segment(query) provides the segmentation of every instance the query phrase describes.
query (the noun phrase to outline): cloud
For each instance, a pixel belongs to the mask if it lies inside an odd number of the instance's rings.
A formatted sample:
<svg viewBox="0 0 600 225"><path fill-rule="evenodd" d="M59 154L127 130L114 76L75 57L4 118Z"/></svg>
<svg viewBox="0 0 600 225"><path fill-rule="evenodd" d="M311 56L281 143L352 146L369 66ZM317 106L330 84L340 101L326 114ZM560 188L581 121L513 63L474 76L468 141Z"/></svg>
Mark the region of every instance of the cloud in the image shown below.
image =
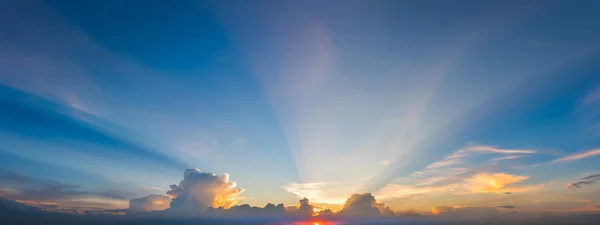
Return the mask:
<svg viewBox="0 0 600 225"><path fill-rule="evenodd" d="M234 202L233 197L234 197L242 193L245 189L237 188L235 182L229 181L229 175L225 174L220 176L210 173L204 173L197 169L186 169L183 175L184 179L177 185L174 184L170 186L171 190L166 193L173 198L169 210L191 212L203 212L209 207L220 207L229 208Z"/></svg>
<svg viewBox="0 0 600 225"><path fill-rule="evenodd" d="M473 192L489 192L493 193L522 192L526 192L537 188L540 186L514 186L514 184L528 179L528 176L521 176L503 173L480 173L474 175L470 178L466 180L466 188Z"/></svg>
<svg viewBox="0 0 600 225"><path fill-rule="evenodd" d="M418 187L407 185L393 184L389 184L384 187L376 192L375 194L378 198L383 199L389 199L406 198L414 196L419 195L434 193L448 190L447 186L420 187Z"/></svg>
<svg viewBox="0 0 600 225"><path fill-rule="evenodd" d="M518 155L508 155L510 156L498 157L490 159L491 162L496 162L506 160L517 159L522 157Z"/></svg>
<svg viewBox="0 0 600 225"><path fill-rule="evenodd" d="M299 205L296 213L297 213L298 216L312 216L314 212L314 206L312 206L307 198L304 198L299 200Z"/></svg>
<svg viewBox="0 0 600 225"><path fill-rule="evenodd" d="M583 98L582 100L582 104L585 105L593 103L599 100L600 100L600 86L598 86L593 90L589 91Z"/></svg>
<svg viewBox="0 0 600 225"><path fill-rule="evenodd" d="M529 165L521 167L517 167L520 168L535 167L543 165L559 163L568 162L570 162L595 156L600 155L600 149L593 149L591 150L577 153L563 157L547 162Z"/></svg>
<svg viewBox="0 0 600 225"><path fill-rule="evenodd" d="M287 212L284 204L275 205L271 203L268 203L262 208L254 206L250 206L249 204L235 205L228 209L224 209L223 207L216 208L210 207L206 210L207 214L219 216L245 216L252 215L256 216L260 215L271 216L279 216L286 215Z"/></svg>
<svg viewBox="0 0 600 225"><path fill-rule="evenodd" d="M427 166L426 169L436 169L450 166L457 165L462 163L462 161L457 159L445 158L445 159L438 161L435 162Z"/></svg>
<svg viewBox="0 0 600 225"><path fill-rule="evenodd" d="M321 203L336 204L340 204L344 202L344 199L336 198L331 197L328 193L324 191L325 187L331 183L325 182L316 182L312 183L290 183L281 187L287 191L294 194L299 198L308 198L315 202Z"/></svg>
<svg viewBox="0 0 600 225"><path fill-rule="evenodd" d="M130 212L140 212L157 211L164 210L169 208L171 203L172 197L168 196L155 194L152 194L145 197L133 199L129 201L129 208Z"/></svg>
<svg viewBox="0 0 600 225"><path fill-rule="evenodd" d="M555 163L573 161L578 160L594 156L599 155L600 155L600 149L594 149L587 151L578 153L564 157L560 158L550 162L551 163Z"/></svg>
<svg viewBox="0 0 600 225"><path fill-rule="evenodd" d="M389 199L408 198L423 195L446 194L450 193L457 194L493 193L500 193L504 194L518 192L527 192L535 190L543 186L541 185L517 186L516 184L528 179L528 176L521 176L503 173L477 173L467 177L456 177L453 182L442 185L430 185L438 182L431 181L420 183L415 186L409 185L393 184L389 184L376 192L375 195L380 199Z"/></svg>
<svg viewBox="0 0 600 225"><path fill-rule="evenodd" d="M447 156L443 159L426 166L425 170L432 169L437 169L457 165L464 163L462 159L475 153L490 154L533 154L537 151L530 149L501 149L493 146L483 145L471 145L464 148L458 150ZM515 155L511 156L507 156L501 159L496 159L496 161L510 159L518 158L518 156Z"/></svg>
<svg viewBox="0 0 600 225"><path fill-rule="evenodd" d="M459 219L468 219L483 218L501 216L502 214L494 207L478 207L456 206L437 206L432 208L432 214L439 216L454 218Z"/></svg>
<svg viewBox="0 0 600 225"><path fill-rule="evenodd" d="M517 207L516 206L510 205L502 205L500 206L496 206L496 208L513 209Z"/></svg>
<svg viewBox="0 0 600 225"><path fill-rule="evenodd" d="M583 184L584 185L589 185L594 183L600 180L600 174L595 174L593 175L587 176L575 182L569 184L568 187L569 188L581 188Z"/></svg>
<svg viewBox="0 0 600 225"><path fill-rule="evenodd" d="M380 212L381 216L386 216L386 217L390 216L394 216L395 214L393 210L388 206L387 206L383 203L376 203L375 206L378 210Z"/></svg>
<svg viewBox="0 0 600 225"><path fill-rule="evenodd" d="M393 216L394 212L390 208L386 206L382 203L377 203L375 197L370 193L365 193L361 194L353 194L345 201L344 205L338 215L347 216L362 216L366 217L387 216Z"/></svg>
<svg viewBox="0 0 600 225"><path fill-rule="evenodd" d="M63 203L81 202L88 205L98 202L108 205L120 206L124 200L129 199L129 192L107 190L101 191L95 191L85 190L78 185L72 184L68 184L52 180L40 180L12 172L0 169L0 182L3 186L0 190L0 196L5 196L12 199L21 200L52 201Z"/></svg>

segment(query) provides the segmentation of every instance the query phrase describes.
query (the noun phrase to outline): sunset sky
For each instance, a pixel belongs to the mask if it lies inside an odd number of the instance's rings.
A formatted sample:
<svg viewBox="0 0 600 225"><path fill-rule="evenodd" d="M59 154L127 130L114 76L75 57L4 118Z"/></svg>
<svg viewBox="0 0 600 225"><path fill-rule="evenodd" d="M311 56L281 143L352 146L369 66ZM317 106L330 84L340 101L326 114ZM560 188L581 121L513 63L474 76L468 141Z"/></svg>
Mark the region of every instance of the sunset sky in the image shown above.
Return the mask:
<svg viewBox="0 0 600 225"><path fill-rule="evenodd" d="M600 157L600 3L596 1L433 1L296 1L69 1L0 0L0 195L27 203L77 207L128 208L130 199L176 191L168 185L183 183L185 169L194 168L213 175L218 181L237 183L228 193L230 203L263 206L268 203L294 205L305 196L315 205L337 209L354 193L368 192L397 212L435 213L446 208L491 207L503 211L580 213L600 211Z"/></svg>

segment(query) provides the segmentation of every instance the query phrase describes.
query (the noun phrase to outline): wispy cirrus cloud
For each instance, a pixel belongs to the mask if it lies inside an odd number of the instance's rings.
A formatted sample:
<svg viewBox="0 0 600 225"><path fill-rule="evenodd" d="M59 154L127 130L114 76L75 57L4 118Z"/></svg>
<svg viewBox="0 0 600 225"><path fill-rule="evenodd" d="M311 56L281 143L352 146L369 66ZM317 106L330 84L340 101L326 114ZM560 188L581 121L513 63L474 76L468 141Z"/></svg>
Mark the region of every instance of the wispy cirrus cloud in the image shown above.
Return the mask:
<svg viewBox="0 0 600 225"><path fill-rule="evenodd" d="M502 173L477 173L470 176L464 177L458 177L452 182L441 185L436 185L437 181L427 181L427 179L416 185L389 184L375 193L378 199L389 199L408 198L423 195L454 194L459 195L485 193L511 193L528 192L535 191L545 185L517 185L531 177L512 174Z"/></svg>
<svg viewBox="0 0 600 225"><path fill-rule="evenodd" d="M499 162L499 161L515 159L521 158L521 156L519 155L510 155L508 156L500 157L496 157L489 160L491 162Z"/></svg>
<svg viewBox="0 0 600 225"><path fill-rule="evenodd" d="M346 200L343 198L332 197L327 190L331 190L329 186L332 183L324 182L315 182L311 183L290 183L282 186L282 188L291 193L295 195L299 198L307 198L314 202L320 203L335 204L341 204Z"/></svg>
<svg viewBox="0 0 600 225"><path fill-rule="evenodd" d="M473 154L479 153L482 154L533 154L537 152L532 149L502 149L494 146L484 145L471 145L456 151L439 161L437 161L427 166L426 169L431 169L440 168L457 165L463 163L463 159ZM515 156L505 156L511 158L505 158L503 159L518 158Z"/></svg>
<svg viewBox="0 0 600 225"><path fill-rule="evenodd" d="M556 163L565 162L574 161L586 158L591 157L598 155L600 155L600 147L599 149L595 149L587 151L577 153L567 156L551 161L550 163Z"/></svg>
<svg viewBox="0 0 600 225"><path fill-rule="evenodd" d="M599 99L600 101L600 86L598 86L591 90L583 97L582 102L583 105L587 105L598 101Z"/></svg>
<svg viewBox="0 0 600 225"><path fill-rule="evenodd" d="M465 180L465 187L472 192L477 193L505 193L509 192L513 193L520 192L526 192L534 190L542 186L543 185L527 186L516 186L515 184L526 180L530 178L529 176L522 176L504 173L479 173Z"/></svg>
<svg viewBox="0 0 600 225"><path fill-rule="evenodd" d="M560 163L571 162L591 157L595 156L600 155L600 148L598 149L594 149L586 151L580 152L566 156L558 158L554 160L547 162L539 163L520 167L516 167L520 169L525 168L536 167L544 165Z"/></svg>
<svg viewBox="0 0 600 225"><path fill-rule="evenodd" d="M600 181L600 174L593 174L580 179L578 181L568 184L568 188L580 188L584 185L589 185L594 183L598 181Z"/></svg>

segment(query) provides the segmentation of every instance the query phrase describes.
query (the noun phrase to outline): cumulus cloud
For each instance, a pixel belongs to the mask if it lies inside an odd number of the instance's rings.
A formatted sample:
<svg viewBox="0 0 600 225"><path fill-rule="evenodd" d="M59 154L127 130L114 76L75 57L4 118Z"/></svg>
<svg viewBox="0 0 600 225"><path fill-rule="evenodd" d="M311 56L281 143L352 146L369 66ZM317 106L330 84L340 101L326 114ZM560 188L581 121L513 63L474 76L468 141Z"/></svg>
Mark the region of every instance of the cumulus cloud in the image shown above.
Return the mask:
<svg viewBox="0 0 600 225"><path fill-rule="evenodd" d="M592 184L600 180L600 174L595 174L593 175L587 176L575 182L569 184L568 187L569 188L581 188L583 184L584 185L587 185Z"/></svg>
<svg viewBox="0 0 600 225"><path fill-rule="evenodd" d="M173 199L169 196L154 194L152 194L145 197L133 199L129 201L129 208L130 212L141 212L156 211L168 209L170 207L171 199Z"/></svg>
<svg viewBox="0 0 600 225"><path fill-rule="evenodd" d="M226 174L219 176L215 174L202 172L197 169L188 169L184 171L183 179L178 186L174 184L170 186L171 190L167 191L167 195L174 197L170 205L170 210L192 212L204 212L208 207L212 207L216 208L221 207L227 208L236 202L232 198L242 193L245 189L237 188L235 182L229 181L229 176Z"/></svg>
<svg viewBox="0 0 600 225"><path fill-rule="evenodd" d="M381 216L394 216L395 214L392 209L388 206L387 206L383 203L376 203L375 206L378 210L380 212Z"/></svg>
<svg viewBox="0 0 600 225"><path fill-rule="evenodd" d="M394 212L390 208L386 206L382 203L377 203L375 197L370 193L365 193L361 194L352 194L345 202L339 214L345 216L365 216L369 217L380 216L393 216Z"/></svg>
<svg viewBox="0 0 600 225"><path fill-rule="evenodd" d="M299 200L300 205L298 207L297 211L297 215L302 216L312 216L314 212L314 207L310 204L308 199L306 198L302 198L304 199Z"/></svg>

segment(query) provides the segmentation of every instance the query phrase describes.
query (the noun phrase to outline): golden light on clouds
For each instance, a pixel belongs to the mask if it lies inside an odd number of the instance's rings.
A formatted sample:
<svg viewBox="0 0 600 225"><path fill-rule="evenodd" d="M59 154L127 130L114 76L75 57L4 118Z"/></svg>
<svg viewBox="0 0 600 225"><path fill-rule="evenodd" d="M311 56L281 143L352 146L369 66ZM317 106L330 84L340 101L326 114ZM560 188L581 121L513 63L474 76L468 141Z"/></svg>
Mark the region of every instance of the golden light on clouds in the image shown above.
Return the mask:
<svg viewBox="0 0 600 225"><path fill-rule="evenodd" d="M479 173L466 180L466 186L470 191L475 192L490 192L494 193L511 192L517 192L529 190L533 187L510 187L511 185L525 180L529 178L528 176L521 176L503 173Z"/></svg>

